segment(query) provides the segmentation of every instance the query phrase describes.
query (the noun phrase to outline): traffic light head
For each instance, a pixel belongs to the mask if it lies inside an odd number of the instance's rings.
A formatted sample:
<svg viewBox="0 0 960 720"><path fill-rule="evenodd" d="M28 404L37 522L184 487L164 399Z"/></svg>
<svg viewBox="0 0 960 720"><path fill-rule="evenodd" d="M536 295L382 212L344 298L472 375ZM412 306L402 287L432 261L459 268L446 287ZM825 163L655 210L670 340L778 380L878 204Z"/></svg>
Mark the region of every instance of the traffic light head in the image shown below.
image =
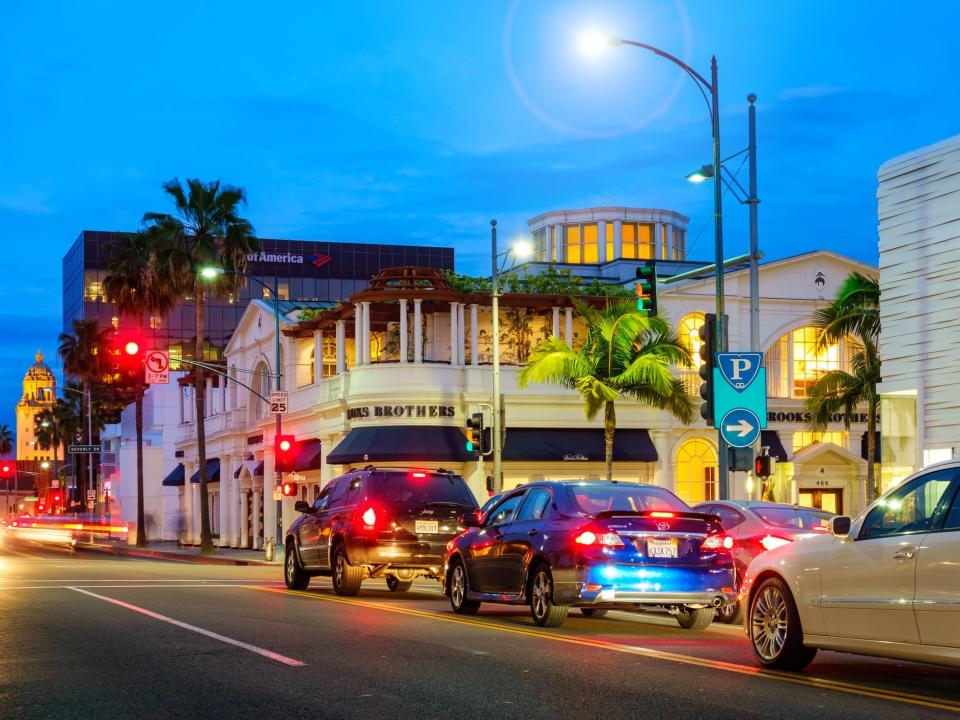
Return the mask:
<svg viewBox="0 0 960 720"><path fill-rule="evenodd" d="M282 485L282 492L283 496L291 497L296 496L298 491L296 483L290 482L284 482Z"/></svg>
<svg viewBox="0 0 960 720"><path fill-rule="evenodd" d="M482 413L474 413L466 420L465 441L465 449L470 456L476 457L484 453L484 419Z"/></svg>
<svg viewBox="0 0 960 720"><path fill-rule="evenodd" d="M699 392L704 402L701 404L700 413L710 427L714 425L714 391L713 380L715 361L716 314L706 314L704 323L699 330L700 346L699 350L700 362L699 373L701 380Z"/></svg>
<svg viewBox="0 0 960 720"><path fill-rule="evenodd" d="M769 455L758 455L755 460L754 470L757 477L764 478L770 477L773 473L775 462L774 458Z"/></svg>
<svg viewBox="0 0 960 720"><path fill-rule="evenodd" d="M278 472L290 472L294 470L294 463L296 447L296 442L294 436L290 435L277 435L275 439L275 470Z"/></svg>
<svg viewBox="0 0 960 720"><path fill-rule="evenodd" d="M139 355L140 351L139 343L135 340L130 339L126 341L123 347L124 355L131 356L135 356Z"/></svg>
<svg viewBox="0 0 960 720"><path fill-rule="evenodd" d="M0 479L15 479L17 472L17 466L15 461L11 460L0 460Z"/></svg>
<svg viewBox="0 0 960 720"><path fill-rule="evenodd" d="M637 310L654 318L657 314L657 283L656 260L644 260L642 265L636 268L636 279Z"/></svg>

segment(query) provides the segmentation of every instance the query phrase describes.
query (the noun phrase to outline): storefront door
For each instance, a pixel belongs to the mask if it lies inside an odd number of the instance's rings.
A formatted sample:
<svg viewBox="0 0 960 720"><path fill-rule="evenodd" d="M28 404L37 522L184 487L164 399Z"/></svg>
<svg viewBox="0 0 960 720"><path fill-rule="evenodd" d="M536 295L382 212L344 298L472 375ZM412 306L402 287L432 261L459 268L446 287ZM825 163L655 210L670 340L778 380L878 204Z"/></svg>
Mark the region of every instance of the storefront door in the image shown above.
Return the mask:
<svg viewBox="0 0 960 720"><path fill-rule="evenodd" d="M843 514L843 491L840 489L829 489L799 488L799 505L806 507L812 507L836 514Z"/></svg>

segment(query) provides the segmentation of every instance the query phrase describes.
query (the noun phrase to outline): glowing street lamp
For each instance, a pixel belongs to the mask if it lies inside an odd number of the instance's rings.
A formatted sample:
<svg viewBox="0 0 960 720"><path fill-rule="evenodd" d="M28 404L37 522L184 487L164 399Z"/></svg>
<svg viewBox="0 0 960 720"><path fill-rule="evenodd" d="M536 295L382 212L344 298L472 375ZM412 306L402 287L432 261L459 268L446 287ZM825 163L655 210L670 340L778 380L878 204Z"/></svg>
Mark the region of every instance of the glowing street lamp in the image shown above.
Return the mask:
<svg viewBox="0 0 960 720"><path fill-rule="evenodd" d="M689 182L697 184L704 182L714 176L714 171L712 165L703 165L702 167L686 175L686 178Z"/></svg>
<svg viewBox="0 0 960 720"><path fill-rule="evenodd" d="M596 29L591 29L586 32L580 37L579 44L580 50L586 55L595 56L610 48L621 44L621 39L617 37Z"/></svg>

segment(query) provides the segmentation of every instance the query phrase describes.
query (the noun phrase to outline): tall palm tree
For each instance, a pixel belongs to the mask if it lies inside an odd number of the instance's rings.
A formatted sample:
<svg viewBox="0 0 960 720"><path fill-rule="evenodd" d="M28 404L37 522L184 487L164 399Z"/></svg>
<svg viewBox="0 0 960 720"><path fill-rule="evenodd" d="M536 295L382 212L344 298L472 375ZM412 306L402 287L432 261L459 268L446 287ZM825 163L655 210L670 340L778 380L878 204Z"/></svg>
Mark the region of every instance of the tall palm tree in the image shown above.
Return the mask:
<svg viewBox="0 0 960 720"><path fill-rule="evenodd" d="M156 272L155 247L146 233L123 234L112 248L103 284L107 300L116 304L119 314L133 317L140 321L145 314L158 315L166 314L175 304L177 297L168 283L161 282ZM143 401L145 388L142 377L136 377L133 384L135 412L137 493L137 523L136 546L146 547L143 488Z"/></svg>
<svg viewBox="0 0 960 720"><path fill-rule="evenodd" d="M59 480L59 460L61 451L66 455L67 445L84 426L84 421L80 414L78 402L74 399L65 400L59 397L53 406L43 409L37 413L34 419L35 425L35 434L38 446L45 450L53 450L53 477Z"/></svg>
<svg viewBox="0 0 960 720"><path fill-rule="evenodd" d="M163 189L173 201L175 213L146 213L143 219L149 239L156 244L157 272L160 283L177 297L192 296L194 300L196 329L195 359L201 361L209 359L205 350L203 299L206 293L219 297L235 295L244 283L243 277L233 273L246 271L248 253L259 249L252 225L237 213L245 202L244 190L216 182L204 183L197 179L188 179L186 189L177 178L164 184ZM214 553L210 526L205 438L205 371L197 365L193 370L200 486L201 554ZM212 282L201 279L200 270L210 264L226 270Z"/></svg>
<svg viewBox="0 0 960 720"><path fill-rule="evenodd" d="M81 416L86 417L88 403L92 401L92 389L94 385L102 382L108 371L106 358L109 339L108 331L100 327L96 318L86 320L72 320L72 333L60 333L59 338L59 354L63 363L64 372L69 376L75 378L81 383L84 392L81 408ZM84 479L77 477L77 488L79 496L83 497ZM84 455L85 463L93 463L93 455ZM92 442L92 437L87 440Z"/></svg>
<svg viewBox="0 0 960 720"><path fill-rule="evenodd" d="M613 472L613 447L616 424L615 402L623 395L654 407L668 411L686 425L694 418L694 403L672 371L673 366L690 363L690 355L664 319L650 317L637 311L634 302L620 300L608 304L600 310L577 302L577 309L586 326L586 338L580 350L574 350L558 337L550 337L533 351L529 364L519 374L518 383L522 388L533 382L557 385L576 390L583 397L585 417L592 420L603 408L606 470L607 479L611 481Z"/></svg>
<svg viewBox="0 0 960 720"><path fill-rule="evenodd" d="M14 436L8 425L4 424L0 426L0 457L11 452L13 448Z"/></svg>
<svg viewBox="0 0 960 720"><path fill-rule="evenodd" d="M875 473L876 427L879 402L877 387L881 380L881 362L878 351L880 328L879 308L880 290L878 281L853 271L841 284L832 303L814 313L814 323L818 330L816 345L817 351L821 351L846 338L855 351L850 359L850 371L840 370L827 372L818 379L810 390L806 403L806 409L811 415L810 426L820 433L827 428L830 416L838 412L844 412L846 430L850 430L851 418L860 404L867 403L867 502L871 502L880 492Z"/></svg>

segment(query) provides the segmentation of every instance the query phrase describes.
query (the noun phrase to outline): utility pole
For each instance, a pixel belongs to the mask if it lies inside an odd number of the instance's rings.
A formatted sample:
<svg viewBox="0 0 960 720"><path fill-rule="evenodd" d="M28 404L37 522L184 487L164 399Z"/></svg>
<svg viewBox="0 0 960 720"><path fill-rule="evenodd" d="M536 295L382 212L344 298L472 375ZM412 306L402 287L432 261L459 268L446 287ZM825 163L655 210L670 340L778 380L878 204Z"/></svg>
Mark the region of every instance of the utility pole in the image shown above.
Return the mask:
<svg viewBox="0 0 960 720"><path fill-rule="evenodd" d="M501 435L502 423L502 401L500 389L499 310L499 284L497 234L497 220L490 220L491 230L491 249L492 277L491 293L492 297L492 375L492 384L493 402L491 439L493 447L494 473L493 491L498 493L501 489L502 439Z"/></svg>

